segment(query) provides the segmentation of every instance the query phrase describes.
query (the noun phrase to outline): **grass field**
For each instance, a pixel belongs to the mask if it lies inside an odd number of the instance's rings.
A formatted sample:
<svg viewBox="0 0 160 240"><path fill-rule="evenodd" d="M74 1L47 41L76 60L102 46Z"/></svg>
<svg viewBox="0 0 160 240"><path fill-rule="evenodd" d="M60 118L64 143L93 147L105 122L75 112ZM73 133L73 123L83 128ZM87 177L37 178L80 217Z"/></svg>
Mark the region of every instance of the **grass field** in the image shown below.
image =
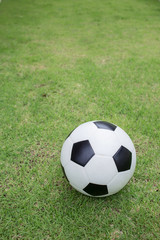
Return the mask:
<svg viewBox="0 0 160 240"><path fill-rule="evenodd" d="M80 0L29 0L25 1L15 0L3 0L0 4L0 239L12 239L101 240L145 240L160 239L160 172L159 163L160 117L160 2L156 0ZM71 188L63 176L60 164L60 154L62 145L69 132L81 123L95 119L104 120L115 123L125 130L134 142L137 153L137 166L134 176L127 186L117 194L106 198L97 199L84 196Z"/></svg>

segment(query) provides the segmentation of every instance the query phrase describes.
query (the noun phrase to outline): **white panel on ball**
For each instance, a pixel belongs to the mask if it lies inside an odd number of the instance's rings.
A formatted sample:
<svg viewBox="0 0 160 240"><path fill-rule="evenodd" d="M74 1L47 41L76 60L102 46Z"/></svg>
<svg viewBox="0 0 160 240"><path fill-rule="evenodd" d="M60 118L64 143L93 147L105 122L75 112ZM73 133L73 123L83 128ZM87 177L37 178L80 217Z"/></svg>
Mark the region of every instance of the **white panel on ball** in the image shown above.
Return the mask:
<svg viewBox="0 0 160 240"><path fill-rule="evenodd" d="M89 183L89 181L84 169L85 168L77 164L72 161L70 161L70 162L65 168L65 172L68 179L71 184L76 186L77 188L82 189Z"/></svg>
<svg viewBox="0 0 160 240"><path fill-rule="evenodd" d="M90 181L90 182L98 184L107 185L107 184L117 173L118 172L112 157L102 156L96 155L92 157L91 161L89 161L85 167L85 170L87 174Z"/></svg>
<svg viewBox="0 0 160 240"><path fill-rule="evenodd" d="M134 150L132 152L132 163L130 171L131 171L131 178L134 173L136 165L136 151L134 147Z"/></svg>
<svg viewBox="0 0 160 240"><path fill-rule="evenodd" d="M110 195L114 194L121 190L128 182L130 179L132 175L131 171L129 169L128 171L122 172L117 173L117 174L113 179L107 186L108 186L108 190L109 194Z"/></svg>
<svg viewBox="0 0 160 240"><path fill-rule="evenodd" d="M117 137L114 132L115 131L112 131L104 129L98 129L98 127L94 135L90 138L90 142L95 152L95 154L109 156L111 156L111 158L120 147L121 145L118 138Z"/></svg>
<svg viewBox="0 0 160 240"><path fill-rule="evenodd" d="M61 163L64 168L70 161L71 153L73 144L70 138L67 138L63 145L61 152Z"/></svg>
<svg viewBox="0 0 160 240"><path fill-rule="evenodd" d="M132 152L134 148L133 142L132 141L128 135L124 130L117 126L116 130L115 128L115 133L117 136L122 146L123 146Z"/></svg>
<svg viewBox="0 0 160 240"><path fill-rule="evenodd" d="M73 142L77 142L90 139L91 136L94 136L94 133L92 133L96 130L96 126L91 122L87 122L87 123L82 124L73 131L70 136Z"/></svg>

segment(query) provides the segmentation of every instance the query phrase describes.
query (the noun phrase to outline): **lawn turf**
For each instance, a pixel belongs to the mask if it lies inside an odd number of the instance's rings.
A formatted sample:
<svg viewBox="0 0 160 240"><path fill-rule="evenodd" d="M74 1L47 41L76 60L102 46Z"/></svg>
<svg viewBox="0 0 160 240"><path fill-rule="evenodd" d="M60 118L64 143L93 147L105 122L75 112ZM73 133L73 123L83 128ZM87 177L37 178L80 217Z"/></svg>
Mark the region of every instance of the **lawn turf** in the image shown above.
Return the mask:
<svg viewBox="0 0 160 240"><path fill-rule="evenodd" d="M159 198L160 184L159 156L160 122L160 112L159 108L160 92L160 2L156 0L91 0L45 0L35 0L19 1L3 0L0 4L0 239L42 239L77 240L81 239L98 240L139 239L143 240L160 239L159 221L160 215ZM109 197L98 199L84 196L73 189L64 178L60 165L60 153L62 145L69 132L83 122L96 119L109 121L117 124L129 134L135 145L137 153L137 166L134 176L126 187L117 194Z"/></svg>

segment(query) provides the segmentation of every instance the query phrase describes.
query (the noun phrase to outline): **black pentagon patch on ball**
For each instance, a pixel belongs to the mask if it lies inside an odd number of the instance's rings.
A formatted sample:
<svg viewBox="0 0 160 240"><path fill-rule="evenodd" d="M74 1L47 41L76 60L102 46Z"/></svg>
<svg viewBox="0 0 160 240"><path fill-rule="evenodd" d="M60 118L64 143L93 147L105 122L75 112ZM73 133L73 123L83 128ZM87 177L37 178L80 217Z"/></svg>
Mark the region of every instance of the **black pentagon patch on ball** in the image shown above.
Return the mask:
<svg viewBox="0 0 160 240"><path fill-rule="evenodd" d="M81 141L73 144L73 146L71 156L71 160L76 163L84 167L88 162L94 155L95 154L88 140L83 140L85 141Z"/></svg>
<svg viewBox="0 0 160 240"><path fill-rule="evenodd" d="M93 123L97 126L97 127L101 129L105 129L113 131L115 130L117 126L114 125L114 124L104 121L97 121Z"/></svg>
<svg viewBox="0 0 160 240"><path fill-rule="evenodd" d="M118 151L117 151L113 157L114 160L117 168L118 169L118 173L119 172L125 171L130 169L132 160L132 154L128 149L123 146L121 146Z"/></svg>
<svg viewBox="0 0 160 240"><path fill-rule="evenodd" d="M89 183L83 190L87 193L93 196L102 196L108 194L108 189L106 185L101 185L97 184Z"/></svg>

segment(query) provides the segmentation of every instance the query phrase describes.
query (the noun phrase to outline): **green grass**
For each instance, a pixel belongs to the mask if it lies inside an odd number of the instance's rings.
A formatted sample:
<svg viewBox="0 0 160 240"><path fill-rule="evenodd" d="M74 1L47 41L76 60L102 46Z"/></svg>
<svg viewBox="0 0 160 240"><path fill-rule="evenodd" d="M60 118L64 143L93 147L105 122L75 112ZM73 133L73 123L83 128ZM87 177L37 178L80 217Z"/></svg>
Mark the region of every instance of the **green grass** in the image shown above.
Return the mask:
<svg viewBox="0 0 160 240"><path fill-rule="evenodd" d="M99 240L115 240L119 239L136 240L145 240L160 239L159 221L160 215L159 198L160 184L159 158L160 120L160 110L159 106L160 92L160 2L156 0L91 0L45 0L35 0L19 1L3 0L0 4L0 239L20 239ZM137 166L134 176L127 186L117 194L106 198L97 199L84 196L71 188L64 178L60 166L60 152L64 140L71 130L84 122L96 119L110 121L120 126L130 135L135 145L137 153Z"/></svg>

